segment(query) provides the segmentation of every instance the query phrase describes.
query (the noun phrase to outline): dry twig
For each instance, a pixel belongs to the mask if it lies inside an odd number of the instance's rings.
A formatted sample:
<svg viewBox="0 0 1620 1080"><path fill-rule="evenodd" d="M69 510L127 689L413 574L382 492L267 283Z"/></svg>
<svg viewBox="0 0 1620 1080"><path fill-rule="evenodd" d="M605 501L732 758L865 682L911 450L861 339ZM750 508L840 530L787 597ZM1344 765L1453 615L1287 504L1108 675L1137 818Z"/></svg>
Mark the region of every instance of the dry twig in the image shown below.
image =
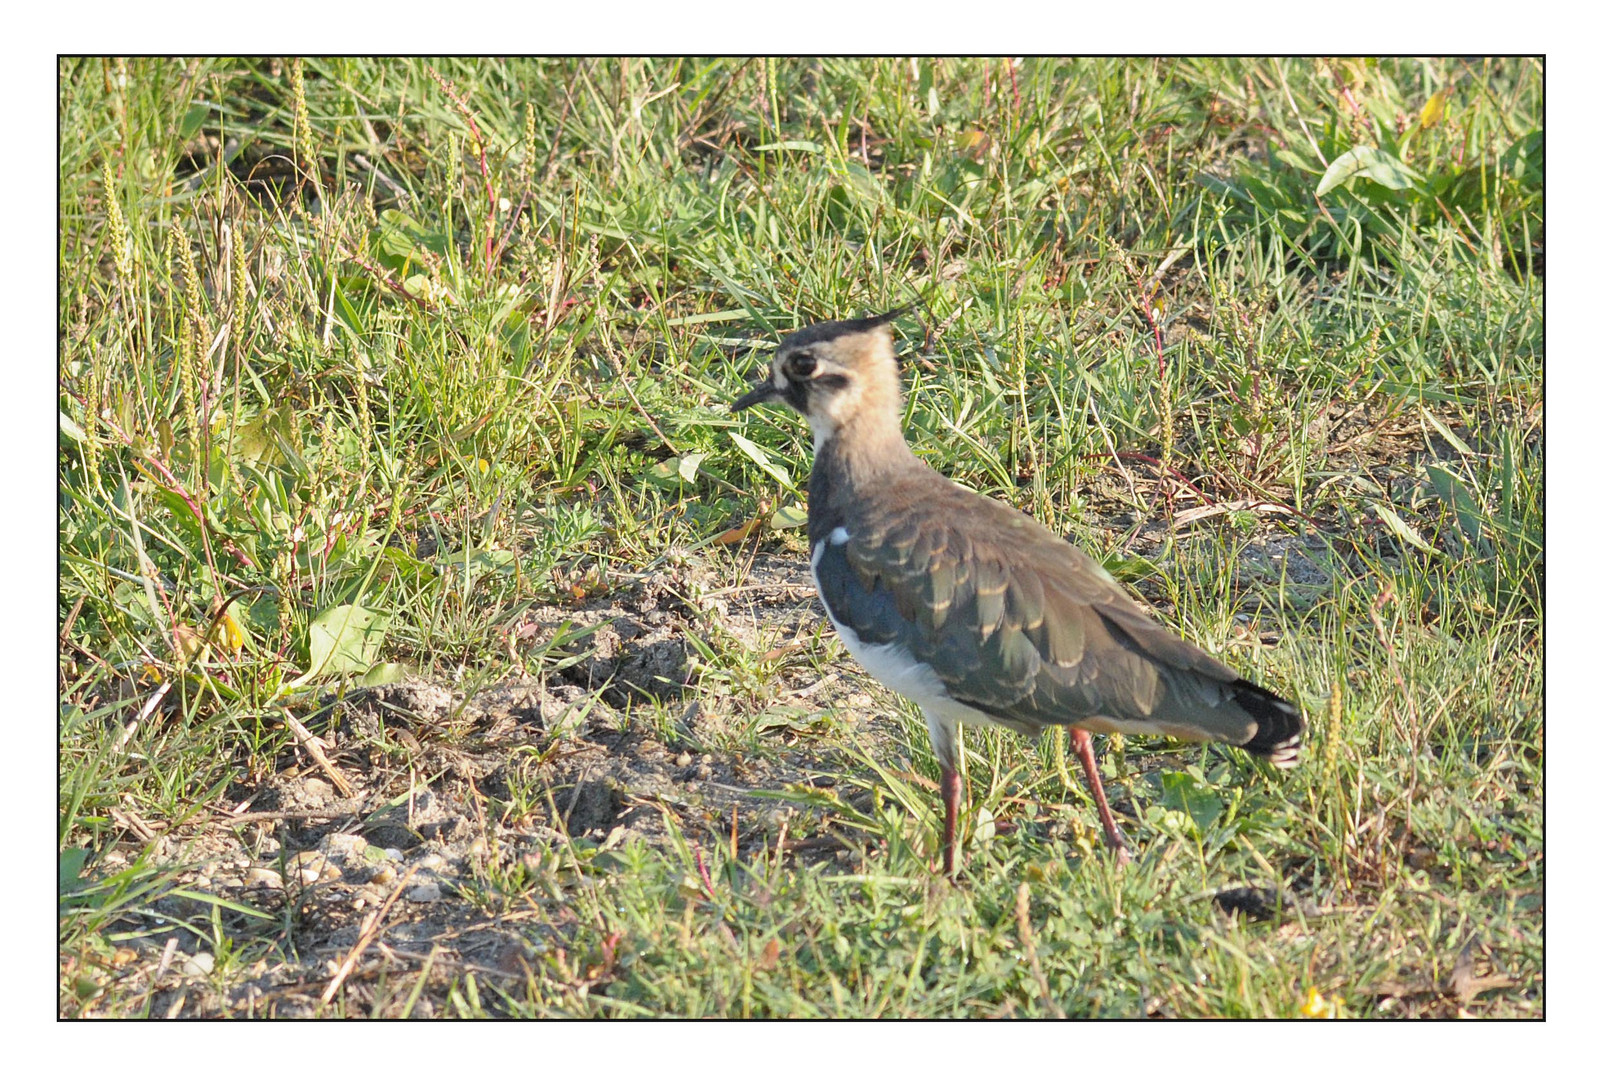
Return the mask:
<svg viewBox="0 0 1620 1080"><path fill-rule="evenodd" d="M383 921L416 872L416 867L409 867L390 894L377 909L370 914L363 923L358 940L342 962L320 998L322 1005L329 1004L362 955L382 928Z"/></svg>

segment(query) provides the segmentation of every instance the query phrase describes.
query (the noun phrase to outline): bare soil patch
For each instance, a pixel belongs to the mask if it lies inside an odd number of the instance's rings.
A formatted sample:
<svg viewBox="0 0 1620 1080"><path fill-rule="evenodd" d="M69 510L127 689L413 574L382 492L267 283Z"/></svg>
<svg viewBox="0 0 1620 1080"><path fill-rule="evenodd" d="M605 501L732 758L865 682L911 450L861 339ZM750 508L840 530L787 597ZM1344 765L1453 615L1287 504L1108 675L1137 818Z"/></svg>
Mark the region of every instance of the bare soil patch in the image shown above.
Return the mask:
<svg viewBox="0 0 1620 1080"><path fill-rule="evenodd" d="M829 673L790 663L775 670L766 696L716 687L694 695L699 648L727 635L756 649L806 650L824 630L801 557L768 555L757 558L746 585L724 587L702 562L660 571L575 607L541 604L526 612L513 638L559 659L542 681L525 674L468 690L425 676L325 697L300 720L322 745L325 764L294 744L276 774L231 788L216 813L173 826L153 842L158 864L182 868L179 885L283 920L280 957L257 960L223 993L216 987L204 937L172 928L174 918L207 921L211 905L187 897L166 896L145 916L149 937L135 915L119 926L135 954L119 978L156 986L154 1012L202 1016L240 1014L312 1015L350 952L372 931L355 970L413 967L436 948L435 980L450 984L465 970L520 977L551 938L568 934L567 919L532 902L514 910L506 886L561 873L582 848L611 853L635 837L654 846L700 845L730 835L743 855L768 845L790 858L850 860L855 840L821 828L821 815L769 794L836 784L819 769L809 736L854 723L851 706L873 719L863 677L840 655ZM127 864L141 845L135 842L102 858L107 872ZM424 993L415 1008L430 1015L443 996ZM369 981L349 974L346 993L366 995Z"/></svg>

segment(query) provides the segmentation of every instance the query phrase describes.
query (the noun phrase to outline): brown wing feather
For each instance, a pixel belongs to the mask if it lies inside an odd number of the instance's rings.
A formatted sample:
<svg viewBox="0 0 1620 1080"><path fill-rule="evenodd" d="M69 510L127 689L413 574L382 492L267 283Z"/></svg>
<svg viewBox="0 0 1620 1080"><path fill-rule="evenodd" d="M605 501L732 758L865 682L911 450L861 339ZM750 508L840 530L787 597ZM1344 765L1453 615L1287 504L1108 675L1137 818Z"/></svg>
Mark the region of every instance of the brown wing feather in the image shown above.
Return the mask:
<svg viewBox="0 0 1620 1080"><path fill-rule="evenodd" d="M1256 737L1256 719L1237 699L1244 684L1230 667L1154 623L1098 564L1021 513L929 473L935 484L924 481L894 491L895 500L855 522L846 556L864 581L889 594L906 623L898 631L918 658L934 665L951 694L1017 726L1072 724L1102 716L1189 738L1213 739L1242 745Z"/></svg>

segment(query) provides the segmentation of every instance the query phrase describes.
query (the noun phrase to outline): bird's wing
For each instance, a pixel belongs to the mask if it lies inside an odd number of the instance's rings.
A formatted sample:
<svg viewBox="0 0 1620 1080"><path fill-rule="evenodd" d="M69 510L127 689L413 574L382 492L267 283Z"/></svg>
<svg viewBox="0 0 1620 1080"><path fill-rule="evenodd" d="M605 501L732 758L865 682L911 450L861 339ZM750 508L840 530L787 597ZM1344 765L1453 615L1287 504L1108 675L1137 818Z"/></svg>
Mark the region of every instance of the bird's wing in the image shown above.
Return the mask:
<svg viewBox="0 0 1620 1080"><path fill-rule="evenodd" d="M818 563L818 583L831 615L869 643L897 643L937 672L951 696L1017 725L1074 723L1098 716L1183 736L1242 743L1255 733L1251 717L1232 704L1236 672L1165 630L1144 615L1100 566L1023 515L991 500L963 492L962 512L942 513L937 498L928 513L874 515L842 545L828 545Z"/></svg>

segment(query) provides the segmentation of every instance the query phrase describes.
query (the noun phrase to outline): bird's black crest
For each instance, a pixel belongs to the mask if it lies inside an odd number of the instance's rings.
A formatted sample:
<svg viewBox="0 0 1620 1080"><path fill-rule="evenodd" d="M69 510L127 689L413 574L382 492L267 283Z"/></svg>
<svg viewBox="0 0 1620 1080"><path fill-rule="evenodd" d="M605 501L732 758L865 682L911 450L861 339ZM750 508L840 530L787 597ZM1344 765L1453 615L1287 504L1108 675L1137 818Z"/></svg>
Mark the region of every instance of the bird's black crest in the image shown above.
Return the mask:
<svg viewBox="0 0 1620 1080"><path fill-rule="evenodd" d="M910 310L913 305L907 305L881 314L860 319L824 322L805 327L783 338L777 348L782 349L830 341L849 335L865 333L877 327L890 323Z"/></svg>

